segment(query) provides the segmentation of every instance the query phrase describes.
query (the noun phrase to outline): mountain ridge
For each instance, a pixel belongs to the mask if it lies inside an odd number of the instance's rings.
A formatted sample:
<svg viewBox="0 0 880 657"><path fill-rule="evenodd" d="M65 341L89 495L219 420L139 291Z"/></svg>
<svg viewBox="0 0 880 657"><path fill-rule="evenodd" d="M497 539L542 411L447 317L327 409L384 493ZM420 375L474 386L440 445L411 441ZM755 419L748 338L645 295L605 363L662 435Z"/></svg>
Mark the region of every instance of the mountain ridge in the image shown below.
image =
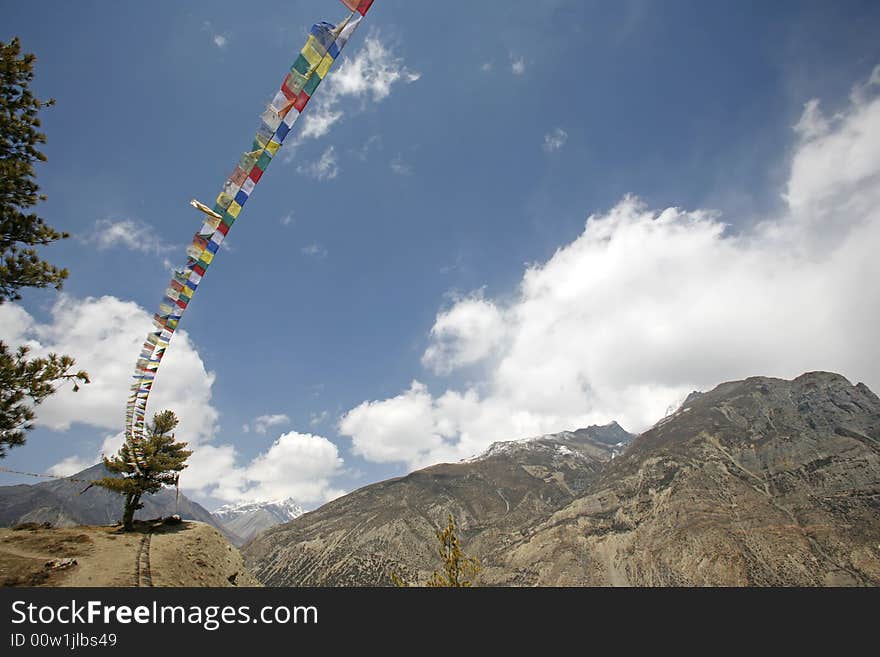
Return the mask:
<svg viewBox="0 0 880 657"><path fill-rule="evenodd" d="M575 457L557 449L571 445L564 432L488 450L485 458L454 464L441 464L363 488L259 536L242 549L253 574L268 585L389 585L391 572L417 582L436 567L433 532L453 512L464 548L484 562L479 582L486 585L880 585L880 399L863 384L853 385L839 374L811 371L792 380L758 377L722 383L706 393L691 394L678 409L635 438L623 453L614 457L609 446L590 439Z"/></svg>
<svg viewBox="0 0 880 657"><path fill-rule="evenodd" d="M434 530L452 511L462 529L474 539L492 543L574 498L614 455L614 448L606 443L621 436L613 427L603 432L600 426L588 431L550 434L523 441L504 441L505 449L488 450L481 458L430 466L399 477L368 485L301 516L296 521L268 529L241 548L250 568L262 582L274 585L349 585L390 583L391 573L403 575L413 580L427 574L418 564L432 562L434 550ZM349 528L343 518L350 518L354 526ZM291 551L284 548L284 543L293 543Z"/></svg>

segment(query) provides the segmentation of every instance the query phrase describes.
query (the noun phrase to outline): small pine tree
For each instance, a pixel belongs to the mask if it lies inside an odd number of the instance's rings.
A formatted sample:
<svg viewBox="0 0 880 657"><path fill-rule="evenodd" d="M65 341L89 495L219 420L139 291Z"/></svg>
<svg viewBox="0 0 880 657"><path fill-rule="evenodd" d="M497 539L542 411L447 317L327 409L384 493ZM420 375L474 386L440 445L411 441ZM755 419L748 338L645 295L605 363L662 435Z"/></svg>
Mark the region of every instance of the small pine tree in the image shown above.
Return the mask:
<svg viewBox="0 0 880 657"><path fill-rule="evenodd" d="M121 474L121 477L105 477L94 484L125 495L125 502L123 520L123 527L126 532L134 529L134 513L144 505L140 502L142 495L156 493L165 485L173 485L177 483L179 472L187 467L186 460L193 452L185 449L187 442L176 442L172 433L178 422L176 415L171 411L166 410L154 415L153 423L148 426L148 435L134 443L126 441L121 448L119 454L111 458L103 457L104 465L112 472Z"/></svg>
<svg viewBox="0 0 880 657"><path fill-rule="evenodd" d="M473 580L481 568L478 558L467 556L462 549L458 538L455 533L454 516L450 513L446 528L436 530L436 534L439 544L438 551L443 567L443 571L435 570L432 576L426 583L426 587L471 587Z"/></svg>
<svg viewBox="0 0 880 657"><path fill-rule="evenodd" d="M446 528L434 530L439 544L437 549L443 566L443 571L435 570L430 579L425 583L425 587L473 587L473 580L481 569L481 565L478 559L465 554L456 535L453 515L450 513ZM391 573L391 579L396 587L409 587L408 583L396 573Z"/></svg>

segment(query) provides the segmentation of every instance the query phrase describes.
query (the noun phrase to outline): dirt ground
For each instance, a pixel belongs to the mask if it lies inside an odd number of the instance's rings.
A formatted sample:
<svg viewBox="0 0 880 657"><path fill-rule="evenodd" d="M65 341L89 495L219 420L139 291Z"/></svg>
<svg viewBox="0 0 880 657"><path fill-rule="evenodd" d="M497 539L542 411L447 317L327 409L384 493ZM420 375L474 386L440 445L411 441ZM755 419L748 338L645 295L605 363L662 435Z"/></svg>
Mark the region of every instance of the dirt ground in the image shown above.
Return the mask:
<svg viewBox="0 0 880 657"><path fill-rule="evenodd" d="M120 587L143 586L261 586L246 569L240 554L214 528L202 523L188 521L174 525L158 523L139 523L137 531L125 533L117 526L81 526L69 528L49 528L38 526L16 529L0 528L0 586L103 586Z"/></svg>

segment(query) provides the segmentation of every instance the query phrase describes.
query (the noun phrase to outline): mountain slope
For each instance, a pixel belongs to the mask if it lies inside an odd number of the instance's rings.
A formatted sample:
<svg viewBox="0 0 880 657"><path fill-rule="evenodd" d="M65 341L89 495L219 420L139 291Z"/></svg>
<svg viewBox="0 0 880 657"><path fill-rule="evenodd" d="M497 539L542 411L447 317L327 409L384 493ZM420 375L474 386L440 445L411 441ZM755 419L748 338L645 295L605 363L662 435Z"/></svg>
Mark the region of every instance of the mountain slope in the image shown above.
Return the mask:
<svg viewBox="0 0 880 657"><path fill-rule="evenodd" d="M880 585L880 399L864 385L853 386L840 375L816 372L789 381L760 377L722 384L709 393L691 396L679 411L640 436L623 457L614 460L583 495L532 528L512 545L486 554L484 580L495 584L584 585Z"/></svg>
<svg viewBox="0 0 880 657"><path fill-rule="evenodd" d="M464 548L483 562L482 585L880 585L880 399L863 384L855 385L835 373L813 372L790 381L761 377L721 384L710 392L691 394L678 411L638 437L621 455L611 459L615 449L592 437L575 450L571 434L558 434L535 441L494 444L483 457L462 463L438 465L404 477L368 486L301 517L296 523L271 529L243 548L244 556L256 576L268 585L381 585L392 571L419 581L436 566L433 531L450 511L456 515Z"/></svg>
<svg viewBox="0 0 880 657"><path fill-rule="evenodd" d="M528 440L493 444L484 455L468 461L433 466L406 476L371 485L336 500L289 523L267 530L242 549L251 570L262 582L273 585L390 585L392 572L412 579L423 578L433 569L435 545L434 528L444 522L451 511L468 539L468 544L475 552L511 542L525 526L572 501L600 472L603 464L613 457L618 444L632 438L615 423L604 427L595 427Z"/></svg>
<svg viewBox="0 0 880 657"><path fill-rule="evenodd" d="M103 488L91 487L85 493L86 484L65 479L58 479L30 485L0 486L0 526L10 526L27 522L48 522L57 527L69 527L77 525L100 525L113 524L121 518L123 506L122 496ZM135 513L137 519L145 519L178 514L184 519L197 520L211 525L221 530L230 541L240 543L241 539L225 529L205 508L181 494L176 501L176 491L166 488L153 495L147 495L142 498L144 508ZM111 474L101 463L70 476L74 479L92 481Z"/></svg>
<svg viewBox="0 0 880 657"><path fill-rule="evenodd" d="M212 515L219 520L226 529L242 540L238 545L250 540L260 533L271 527L288 522L302 515L305 511L291 498L264 502L254 501L225 505L215 510Z"/></svg>

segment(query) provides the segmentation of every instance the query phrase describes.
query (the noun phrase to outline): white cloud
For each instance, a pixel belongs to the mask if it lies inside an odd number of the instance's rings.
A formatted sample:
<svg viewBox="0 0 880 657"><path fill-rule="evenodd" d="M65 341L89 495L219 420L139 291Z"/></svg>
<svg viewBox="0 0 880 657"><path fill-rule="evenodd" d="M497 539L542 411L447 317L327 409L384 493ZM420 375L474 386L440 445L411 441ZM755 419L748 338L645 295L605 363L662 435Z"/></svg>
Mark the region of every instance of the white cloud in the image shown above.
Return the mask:
<svg viewBox="0 0 880 657"><path fill-rule="evenodd" d="M289 423L291 419L285 414L270 414L257 417L249 424L243 425L243 430L246 434L250 431L252 426L254 431L259 434L266 434L268 428Z"/></svg>
<svg viewBox="0 0 880 657"><path fill-rule="evenodd" d="M812 99L804 105L804 110L798 122L794 127L795 132L801 135L803 139L808 140L825 135L828 131L829 127L828 123L819 107L820 101L817 99Z"/></svg>
<svg viewBox="0 0 880 657"><path fill-rule="evenodd" d="M33 357L55 352L75 356L77 369L87 369L92 382L75 393L64 385L37 408L37 425L62 432L77 423L110 431L94 454L68 456L49 468L49 473L66 476L99 462L101 454L116 454L123 441L122 427L131 376L141 344L151 326L151 316L136 304L111 297L78 299L62 294L52 309L48 323L40 323L17 304L0 304L0 334L9 345L30 345ZM157 375L148 408L149 413L168 408L175 411L181 421L175 432L177 439L188 442L193 451L188 468L181 474L181 486L190 494L212 495L230 501L250 498L265 499L292 495L305 504L326 501L342 493L328 482L341 465L336 447L325 438L292 432L279 438L268 451L242 467L233 445L213 444L219 413L211 404L211 390L216 375L208 371L186 332L177 330ZM270 428L290 421L284 414L258 416L253 422L254 432L264 434Z"/></svg>
<svg viewBox="0 0 880 657"><path fill-rule="evenodd" d="M294 221L294 216L292 212L289 212L279 220L282 226L287 226L291 225Z"/></svg>
<svg viewBox="0 0 880 657"><path fill-rule="evenodd" d="M96 221L92 230L82 241L93 244L99 249L104 250L118 246L137 252L155 255L160 255L173 249L172 245L164 243L156 233L154 227L144 222L133 219L113 219L105 218Z"/></svg>
<svg viewBox="0 0 880 657"><path fill-rule="evenodd" d="M210 33L212 43L219 49L223 50L227 47L229 40L228 34L219 33L214 28L211 21L204 21L201 31Z"/></svg>
<svg viewBox="0 0 880 657"><path fill-rule="evenodd" d="M409 390L393 398L381 401L365 402L348 412L340 421L339 428L341 433L352 436L354 453L377 462L394 461L417 462L424 452L438 449L444 446L441 437L436 433L432 407L432 399L425 386L414 381Z"/></svg>
<svg viewBox="0 0 880 657"><path fill-rule="evenodd" d="M500 345L506 333L505 322L502 312L496 304L483 298L482 290L470 296L458 299L450 309L438 313L431 331L431 343L423 355L421 362L439 374L448 373L454 369L481 361Z"/></svg>
<svg viewBox="0 0 880 657"><path fill-rule="evenodd" d="M188 460L189 466L181 475L181 489L189 496L207 494L228 501L240 501L245 480L243 471L238 465L239 456L234 446L227 444L217 445L203 444L196 447Z"/></svg>
<svg viewBox="0 0 880 657"><path fill-rule="evenodd" d="M20 307L13 304L0 304L0 334L11 344L27 344L35 357L53 352L72 355L76 360L76 368L88 371L92 382L74 393L70 386L63 385L37 408L36 425L56 431L67 431L74 423L111 431L95 453L68 456L53 466L49 472L67 474L99 462L100 454L113 455L123 443L121 430L134 364L144 339L151 327L151 315L137 305L111 296L81 299L60 294L46 323L38 322ZM217 428L219 413L211 404L212 388L216 375L208 371L186 331L177 330L157 376L150 399L149 413L164 409L174 410L181 421L175 435L200 451L212 439ZM182 481L191 477L209 479L216 473L203 473L195 465L185 472Z"/></svg>
<svg viewBox="0 0 880 657"><path fill-rule="evenodd" d="M331 145L324 151L319 160L308 165L301 165L297 167L297 172L307 175L320 181L326 181L336 178L339 172L339 168L335 151L335 147Z"/></svg>
<svg viewBox="0 0 880 657"><path fill-rule="evenodd" d="M511 70L514 75L520 75L524 74L525 70L525 61L523 57L515 57L511 54Z"/></svg>
<svg viewBox="0 0 880 657"><path fill-rule="evenodd" d="M70 456L49 468L47 473L61 477L66 477L77 473L95 464L95 462L88 459L83 459L76 456Z"/></svg>
<svg viewBox="0 0 880 657"><path fill-rule="evenodd" d="M321 504L344 493L333 485L331 480L341 473L343 462L335 445L324 437L292 431L282 435L265 451L243 465L239 465L239 456L232 445L203 446L190 457L191 469L196 470L196 476L187 476L186 485L188 491L205 492L225 502L238 502L246 500L265 501L290 497L305 505Z"/></svg>
<svg viewBox="0 0 880 657"><path fill-rule="evenodd" d="M627 197L606 213L590 216L582 234L543 263L527 267L517 293L509 300L487 300L479 294L461 299L437 316L423 363L441 373L468 365L482 373L475 383L434 396L419 381L395 398L363 403L344 415L339 430L352 438L354 452L374 461L401 461L413 466L470 456L496 441L617 420L630 430L644 430L693 389L709 389L720 382L759 374L789 378L810 370L832 370L880 391L880 352L875 345L880 316L880 99L871 99L863 85L846 110L826 120L815 103L806 104L785 190L786 210L759 223L738 222L736 231L712 211L652 210L633 197Z"/></svg>
<svg viewBox="0 0 880 657"><path fill-rule="evenodd" d="M331 486L330 479L339 473L343 463L334 444L325 438L310 434L303 434L292 431L281 435L267 451L253 460L245 471L245 478L249 483L248 489L242 493L244 499L274 499L292 497L304 504L327 501L343 493Z"/></svg>
<svg viewBox="0 0 880 657"><path fill-rule="evenodd" d="M313 427L321 424L327 420L329 416L329 412L325 410L319 413L312 413L310 417L309 424Z"/></svg>
<svg viewBox="0 0 880 657"><path fill-rule="evenodd" d="M545 152L550 153L561 150L565 145L568 139L568 135L566 131L561 128L556 128L545 136L542 147Z"/></svg>
<svg viewBox="0 0 880 657"><path fill-rule="evenodd" d="M302 125L296 139L296 143L325 136L336 123L340 121L351 108L342 106L345 99L359 100L362 108L369 102L378 103L390 96L395 85L412 83L420 79L421 74L407 68L402 59L374 32L367 36L362 46L352 59L345 57L331 73L323 84L301 119Z"/></svg>
<svg viewBox="0 0 880 657"><path fill-rule="evenodd" d="M482 64L480 68L482 72L489 72L493 70L493 63L489 61L487 61Z"/></svg>
<svg viewBox="0 0 880 657"><path fill-rule="evenodd" d="M305 255L319 259L322 259L326 257L328 253L324 247L317 243L313 243L299 249Z"/></svg>
<svg viewBox="0 0 880 657"><path fill-rule="evenodd" d="M381 137L378 135L372 135L366 140L361 148L355 151L355 155L362 161L367 161L370 153L374 148L381 148Z"/></svg>
<svg viewBox="0 0 880 657"><path fill-rule="evenodd" d="M412 166L403 160L402 155L398 154L390 163L390 167L393 173L397 175L406 176L412 175L413 171Z"/></svg>
<svg viewBox="0 0 880 657"><path fill-rule="evenodd" d="M246 500L265 501L290 497L307 506L321 504L342 495L344 491L332 485L333 478L341 474L343 463L336 446L325 437L292 431L283 434L266 450L247 463L241 464L239 455L232 445L201 445L189 459L190 465L181 481L188 493L208 494L225 502L238 502Z"/></svg>
<svg viewBox="0 0 880 657"><path fill-rule="evenodd" d="M101 460L101 457L106 456L111 456L117 453L122 446L124 439L124 432L121 431L117 433L106 435L98 452L98 458L96 462Z"/></svg>
<svg viewBox="0 0 880 657"><path fill-rule="evenodd" d="M121 429L135 361L145 337L151 328L151 315L137 305L111 296L81 299L62 294L52 308L49 322L40 324L18 306L8 304L0 305L0 326L7 341L13 344L29 344L35 357L53 352L72 355L76 360L76 368L88 371L92 382L74 393L69 386L62 386L39 406L36 424L58 431L64 431L75 423L113 430ZM214 373L208 372L186 331L178 330L156 377L149 408L156 410L173 409L180 419L180 432L189 439L202 440L210 438L215 431L218 413L210 404Z"/></svg>

